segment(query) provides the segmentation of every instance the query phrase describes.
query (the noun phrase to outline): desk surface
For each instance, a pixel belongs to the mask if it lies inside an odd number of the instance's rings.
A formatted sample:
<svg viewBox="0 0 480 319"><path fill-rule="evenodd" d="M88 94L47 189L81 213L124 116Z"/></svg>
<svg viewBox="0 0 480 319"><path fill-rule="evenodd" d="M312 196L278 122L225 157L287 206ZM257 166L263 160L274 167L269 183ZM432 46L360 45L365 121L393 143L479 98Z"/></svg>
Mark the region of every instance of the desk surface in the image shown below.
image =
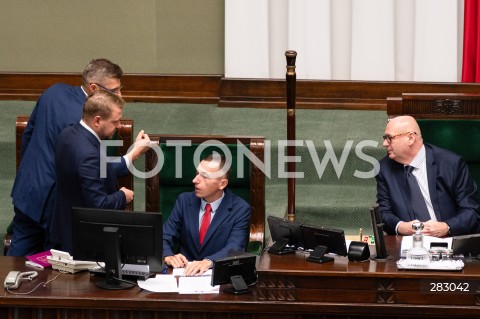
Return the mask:
<svg viewBox="0 0 480 319"><path fill-rule="evenodd" d="M135 288L115 291L98 289L95 284L98 278L92 277L86 272L75 274L63 274L46 286L42 286L29 295L13 295L5 290L0 296L0 318L48 318L52 317L93 318L157 318L204 318L214 316L225 318L268 318L272 317L289 318L310 318L315 315L325 318L350 318L354 314L360 318L375 315L383 317L396 317L407 316L413 318L438 317L477 317L480 312L480 291L464 294L441 293L433 294L420 292L420 281L438 279L449 281L458 280L480 280L480 263L466 264L465 270L457 272L407 271L395 269L396 258L382 262L369 261L364 263L349 262L346 257L335 257L334 263L318 264L306 262L302 254L279 256L263 254L257 268L259 276L258 286L249 294L237 296L225 293L201 295L182 295L174 293L152 293ZM0 257L0 278L4 278L10 270L31 271L31 267L25 266L24 258ZM23 282L17 292L28 292L40 283L54 278L59 273L50 269L39 270L39 276L31 282ZM389 254L399 248L399 238L389 237L387 241Z"/></svg>
<svg viewBox="0 0 480 319"><path fill-rule="evenodd" d="M278 275L293 276L329 277L331 276L350 277L375 277L408 278L454 278L480 280L480 261L476 262L466 263L463 271L429 271L419 270L417 271L397 269L396 263L399 259L402 236L385 236L387 251L390 257L384 261L369 260L365 262L350 262L347 257L335 257L333 262L329 262L322 264L307 262L308 253L299 253L281 256L269 254L264 254L257 269L260 275L268 274L273 272Z"/></svg>

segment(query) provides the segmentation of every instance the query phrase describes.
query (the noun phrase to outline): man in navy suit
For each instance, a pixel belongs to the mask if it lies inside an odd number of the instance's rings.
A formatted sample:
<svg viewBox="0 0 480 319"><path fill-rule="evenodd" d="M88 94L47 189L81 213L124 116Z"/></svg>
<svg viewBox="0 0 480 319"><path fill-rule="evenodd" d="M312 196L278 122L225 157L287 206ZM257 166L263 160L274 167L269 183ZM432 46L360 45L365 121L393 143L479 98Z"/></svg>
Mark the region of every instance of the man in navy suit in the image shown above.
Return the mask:
<svg viewBox="0 0 480 319"><path fill-rule="evenodd" d="M225 169L225 157L218 155L207 156L197 167L197 174L193 181L196 191L180 194L171 213L163 229L163 255L166 264L175 268L186 267L184 274L188 276L202 274L212 266L212 260L227 257L230 251L244 251L249 232L251 209L248 203L234 194L227 188L229 175L229 171ZM179 253L175 254L174 249L178 245ZM206 231L204 237L201 235L205 226Z"/></svg>
<svg viewBox="0 0 480 319"><path fill-rule="evenodd" d="M64 129L59 135L55 151L56 181L56 200L51 229L52 241L58 244L55 248L65 251L70 252L72 248L71 227L71 207L84 207L122 210L133 200L134 192L124 187L118 189L117 177L129 174L128 165L148 149L149 137L141 130L137 137L135 145L128 154L121 158L121 163L107 163L106 158L101 159L101 141L112 137L121 124L122 111L125 101L118 95L102 89L89 94L84 106L82 120L78 123Z"/></svg>
<svg viewBox="0 0 480 319"><path fill-rule="evenodd" d="M383 144L386 148L388 155L380 161L380 173L376 176L377 186L377 198L380 211L383 217L384 229L388 234L413 235L412 224L419 221L423 222L425 235L440 237L462 235L480 232L480 224L479 205L475 196L477 189L476 185L469 173L466 163L461 157L454 153L429 144L424 144L419 126L415 119L410 116L400 116L390 120L386 127ZM413 167L413 174L419 186L421 194L428 210L425 220L419 220L418 211L414 211L404 169L407 165Z"/></svg>
<svg viewBox="0 0 480 319"><path fill-rule="evenodd" d="M55 171L54 150L56 141L59 134L64 128L78 122L82 116L82 110L87 94L95 90L107 90L120 94L123 71L119 66L106 59L94 59L84 68L81 86L74 86L61 83L56 84L47 89L39 98L30 117L22 139L22 146L21 150L22 158L15 180L11 195L15 214L13 222L13 232L11 244L7 254L11 256L26 256L53 248L49 240L50 226L55 198Z"/></svg>

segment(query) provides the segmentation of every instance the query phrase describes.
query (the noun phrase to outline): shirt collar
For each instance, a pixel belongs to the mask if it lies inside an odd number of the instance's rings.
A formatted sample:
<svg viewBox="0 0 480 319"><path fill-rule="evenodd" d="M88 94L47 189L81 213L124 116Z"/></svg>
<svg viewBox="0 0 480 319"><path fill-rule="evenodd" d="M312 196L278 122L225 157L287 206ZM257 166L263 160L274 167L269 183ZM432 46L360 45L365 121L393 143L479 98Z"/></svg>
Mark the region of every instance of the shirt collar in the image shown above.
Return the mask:
<svg viewBox="0 0 480 319"><path fill-rule="evenodd" d="M414 158L409 165L417 169L419 169L422 167L426 160L426 154L425 147L423 144L420 150Z"/></svg>
<svg viewBox="0 0 480 319"><path fill-rule="evenodd" d="M82 85L80 86L86 97L87 96L88 96L87 92L85 91Z"/></svg>
<svg viewBox="0 0 480 319"><path fill-rule="evenodd" d="M83 121L83 120L84 119L80 120L80 124L86 129L90 132L96 137L99 142L101 142L101 140L96 132Z"/></svg>
<svg viewBox="0 0 480 319"><path fill-rule="evenodd" d="M225 195L225 192L222 192L222 196L218 199L210 203L212 209L212 213L216 211L220 205ZM202 197L201 202L201 210L204 211L205 211L205 207L207 203Z"/></svg>

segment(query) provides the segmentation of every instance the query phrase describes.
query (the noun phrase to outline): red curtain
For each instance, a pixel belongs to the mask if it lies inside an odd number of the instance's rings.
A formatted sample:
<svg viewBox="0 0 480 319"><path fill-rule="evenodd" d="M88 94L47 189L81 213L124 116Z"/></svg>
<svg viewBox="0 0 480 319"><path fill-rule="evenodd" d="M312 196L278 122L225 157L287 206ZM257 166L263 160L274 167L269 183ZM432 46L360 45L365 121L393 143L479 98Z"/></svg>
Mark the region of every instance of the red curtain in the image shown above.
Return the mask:
<svg viewBox="0 0 480 319"><path fill-rule="evenodd" d="M480 82L480 11L480 7L477 0L465 0L464 23L463 53L462 82Z"/></svg>

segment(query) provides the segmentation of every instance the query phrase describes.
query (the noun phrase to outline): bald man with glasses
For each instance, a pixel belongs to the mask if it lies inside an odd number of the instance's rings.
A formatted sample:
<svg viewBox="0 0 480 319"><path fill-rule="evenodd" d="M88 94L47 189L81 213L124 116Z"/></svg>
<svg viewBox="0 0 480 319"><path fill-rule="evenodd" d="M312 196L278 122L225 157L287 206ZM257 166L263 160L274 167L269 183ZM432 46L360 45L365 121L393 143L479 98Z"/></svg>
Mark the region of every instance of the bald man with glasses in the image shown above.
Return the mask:
<svg viewBox="0 0 480 319"><path fill-rule="evenodd" d="M390 120L386 126L383 145L387 151L387 156L380 161L380 170L376 177L377 187L377 200L384 224L384 229L388 234L413 235L412 224L419 221L424 224L423 234L438 237L456 236L480 232L480 225L479 204L476 198L477 187L468 170L467 164L459 155L444 149L423 142L421 132L418 124L412 116L400 116Z"/></svg>
<svg viewBox="0 0 480 319"><path fill-rule="evenodd" d="M21 153L22 157L11 194L14 210L12 242L7 254L11 256L25 256L51 249L53 245L50 240L50 226L55 198L55 145L59 134L66 127L79 122L82 117L82 111L87 95L93 91L104 90L121 95L121 80L123 72L119 66L106 59L95 59L90 61L83 71L81 85L74 86L62 83L55 84L48 88L39 98L31 114L22 139Z"/></svg>

